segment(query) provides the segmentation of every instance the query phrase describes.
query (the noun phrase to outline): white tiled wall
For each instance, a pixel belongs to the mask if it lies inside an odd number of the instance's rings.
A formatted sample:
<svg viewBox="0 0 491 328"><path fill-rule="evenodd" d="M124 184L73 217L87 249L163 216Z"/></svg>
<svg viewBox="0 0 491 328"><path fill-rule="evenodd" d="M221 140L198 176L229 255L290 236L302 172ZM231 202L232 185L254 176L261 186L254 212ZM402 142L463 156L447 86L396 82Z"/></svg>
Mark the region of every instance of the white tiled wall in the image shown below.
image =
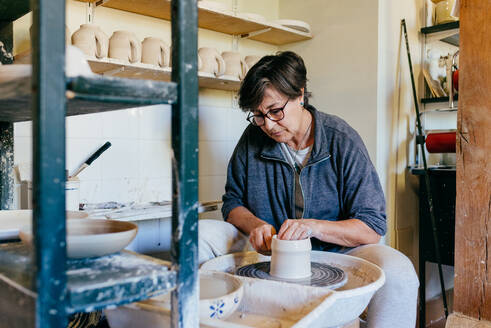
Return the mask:
<svg viewBox="0 0 491 328"><path fill-rule="evenodd" d="M80 199L84 202L122 201L135 201L140 202L166 200L171 199L171 107L162 105L66 118L66 130L67 168L71 173L93 152L107 141L112 142L112 147L79 175L81 182ZM221 199L224 189L228 160L242 132L246 126L245 114L233 106L233 92L200 88L199 96L199 200L204 201ZM140 40L147 36L158 36L170 43L170 22L98 6L94 21L98 25L110 36L113 31L120 29L132 29ZM14 131L15 163L32 163L32 123L16 123ZM220 51L232 50L233 38L229 35L199 28L198 37L198 47L207 46L215 47ZM16 21L14 28L14 53L20 53L29 49L30 44L28 31L33 18L29 14ZM248 0L240 2L239 10L243 12L261 12L269 19L277 19L279 1ZM67 13L66 24L73 34L86 19L85 11L86 4L76 1L67 1ZM244 55L262 55L274 53L278 50L277 46L250 40L241 40L238 45L238 50ZM218 0L228 5L232 4L232 0Z"/></svg>
<svg viewBox="0 0 491 328"><path fill-rule="evenodd" d="M66 121L66 160L67 168L71 173L99 147L107 141L111 142L112 146L79 175L81 182L81 202L90 202L117 201L121 202L134 201L142 202L167 200L171 198L171 109L167 104L142 108L70 117ZM221 199L224 189L227 165L236 143L247 124L244 113L237 109L222 107L199 107L199 198L203 201ZM15 123L14 131L15 163L32 162L32 124L29 122Z"/></svg>

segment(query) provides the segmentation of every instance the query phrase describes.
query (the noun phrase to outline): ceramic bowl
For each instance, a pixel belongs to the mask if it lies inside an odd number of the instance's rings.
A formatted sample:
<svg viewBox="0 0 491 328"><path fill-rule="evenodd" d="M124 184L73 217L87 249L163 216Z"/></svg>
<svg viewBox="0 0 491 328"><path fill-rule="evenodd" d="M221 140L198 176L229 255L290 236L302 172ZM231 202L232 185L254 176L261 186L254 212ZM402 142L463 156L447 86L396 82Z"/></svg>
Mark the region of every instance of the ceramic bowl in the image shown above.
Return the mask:
<svg viewBox="0 0 491 328"><path fill-rule="evenodd" d="M200 300L199 304L200 314L200 318L221 319L225 319L233 313L238 307L243 297L243 284L240 279L234 276L220 272L202 272L200 275Z"/></svg>
<svg viewBox="0 0 491 328"><path fill-rule="evenodd" d="M31 75L32 69L31 65L27 64L10 64L8 65L0 65L0 83L10 82L11 81L19 78L30 77Z"/></svg>
<svg viewBox="0 0 491 328"><path fill-rule="evenodd" d="M67 221L67 256L70 258L79 258L96 257L111 254L119 251L126 247L135 237L137 233L137 227L134 223L114 220L96 219L72 219ZM26 226L20 229L19 235L21 240L28 244L32 244L33 239L31 226Z"/></svg>
<svg viewBox="0 0 491 328"><path fill-rule="evenodd" d="M310 33L311 32L311 28L309 24L303 21L298 20L284 19L279 19L281 20L276 20L272 22L280 25L290 28L306 33Z"/></svg>
<svg viewBox="0 0 491 328"><path fill-rule="evenodd" d="M227 322L212 319L225 319L235 312L242 301L244 294L242 281L238 277L222 272L200 272L200 299L199 304L200 316L200 320L204 322L211 320L226 328ZM146 300L121 306L113 309L107 309L104 311L107 317L110 327L126 328L141 327L164 328L170 327L171 306L170 293Z"/></svg>
<svg viewBox="0 0 491 328"><path fill-rule="evenodd" d="M19 238L19 231L22 227L29 226L32 222L32 210L2 210L0 213L0 240L10 240ZM68 219L83 219L88 218L88 214L86 212L78 211L67 211L66 215Z"/></svg>

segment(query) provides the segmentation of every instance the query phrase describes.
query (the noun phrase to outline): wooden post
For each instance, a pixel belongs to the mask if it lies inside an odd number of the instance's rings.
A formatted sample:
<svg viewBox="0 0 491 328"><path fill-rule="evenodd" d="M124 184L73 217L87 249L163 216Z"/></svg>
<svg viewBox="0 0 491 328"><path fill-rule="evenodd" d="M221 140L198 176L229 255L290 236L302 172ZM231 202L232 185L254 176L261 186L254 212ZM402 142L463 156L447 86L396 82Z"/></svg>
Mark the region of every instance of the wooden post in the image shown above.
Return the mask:
<svg viewBox="0 0 491 328"><path fill-rule="evenodd" d="M456 209L455 268L454 311L479 320L491 320L491 151L491 0L462 0L461 4L460 17L460 79L457 145Z"/></svg>

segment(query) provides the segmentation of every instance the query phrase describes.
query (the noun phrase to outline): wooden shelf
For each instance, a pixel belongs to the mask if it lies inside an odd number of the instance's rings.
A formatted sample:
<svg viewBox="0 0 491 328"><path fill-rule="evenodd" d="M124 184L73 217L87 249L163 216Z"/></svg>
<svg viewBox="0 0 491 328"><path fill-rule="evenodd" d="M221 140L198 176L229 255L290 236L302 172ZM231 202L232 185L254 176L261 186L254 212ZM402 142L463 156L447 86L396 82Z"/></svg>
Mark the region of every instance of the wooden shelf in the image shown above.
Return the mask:
<svg viewBox="0 0 491 328"><path fill-rule="evenodd" d="M116 77L135 79L144 79L162 81L171 81L171 68L163 68L153 65L140 63L126 64L114 59L108 58L103 59L89 58L88 59L89 64L93 72L99 74L107 76L108 75ZM199 85L201 87L229 91L237 91L240 87L240 81L226 78L214 77L208 76L202 73L198 73Z"/></svg>
<svg viewBox="0 0 491 328"><path fill-rule="evenodd" d="M158 81L128 79L113 77L102 77L97 75L93 77L80 77L67 79L67 116L95 113L130 108L138 105L171 104L177 100L177 88L175 83ZM31 102L31 77L24 77L0 84L0 121L9 122L27 121L32 119Z"/></svg>
<svg viewBox="0 0 491 328"><path fill-rule="evenodd" d="M170 269L170 263L128 251L118 253L102 257L77 260L68 260L67 265L67 313L86 312L129 303L145 299L171 291L176 285L176 272ZM31 249L20 243L0 244L0 295L10 295L11 301L0 307L1 317L7 320L30 320L26 313L31 314L35 312L28 310L35 305L36 292L34 276L35 272ZM11 300L21 301L20 303Z"/></svg>
<svg viewBox="0 0 491 328"><path fill-rule="evenodd" d="M227 11L223 11L216 9L206 8L198 4L198 26L207 29L227 34L242 36L254 40L276 45L281 45L294 42L312 39L312 34L303 32L276 24L244 18ZM131 0L108 0L102 3L102 6L166 20L171 20L170 0L157 1L153 0L141 0L137 1ZM253 32L264 31L258 34L254 33ZM86 3L92 1L82 1ZM98 2L95 0L91 2Z"/></svg>

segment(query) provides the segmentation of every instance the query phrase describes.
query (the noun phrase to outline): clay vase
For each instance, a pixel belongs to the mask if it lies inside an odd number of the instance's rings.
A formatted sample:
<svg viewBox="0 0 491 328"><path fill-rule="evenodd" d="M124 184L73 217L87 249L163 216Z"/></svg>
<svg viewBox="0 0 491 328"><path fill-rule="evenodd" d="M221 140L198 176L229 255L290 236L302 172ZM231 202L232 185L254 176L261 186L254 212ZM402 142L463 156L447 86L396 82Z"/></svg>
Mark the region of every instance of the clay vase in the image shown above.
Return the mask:
<svg viewBox="0 0 491 328"><path fill-rule="evenodd" d="M310 259L311 247L311 243L310 238L299 240L281 240L277 238L277 235L274 235L272 241L271 248L272 252L270 268L269 274L272 276L283 279L304 279L311 276L311 263Z"/></svg>
<svg viewBox="0 0 491 328"><path fill-rule="evenodd" d="M441 24L456 21L458 20L458 17L452 16L452 14L455 4L455 0L445 0L437 3L435 7L435 23L437 24Z"/></svg>
<svg viewBox="0 0 491 328"><path fill-rule="evenodd" d="M99 26L92 24L83 24L77 31L73 33L72 38L72 44L82 50L85 55L99 58L103 58L107 57L108 53L108 36L101 30Z"/></svg>
<svg viewBox="0 0 491 328"><path fill-rule="evenodd" d="M225 70L224 75L230 78L242 80L245 76L248 70L247 65L242 56L239 52L227 51L222 52L222 57L225 62L225 66L226 66Z"/></svg>
<svg viewBox="0 0 491 328"><path fill-rule="evenodd" d="M250 55L245 57L245 61L247 65L248 70L254 66L262 57L260 56Z"/></svg>
<svg viewBox="0 0 491 328"><path fill-rule="evenodd" d="M215 48L207 47L201 47L198 52L199 58L201 61L201 67L198 71L208 75L217 76L222 76L225 70L225 63L223 59ZM198 67L199 65L199 59L198 61Z"/></svg>
<svg viewBox="0 0 491 328"><path fill-rule="evenodd" d="M111 58L118 59L126 63L136 63L141 61L141 57L142 53L141 43L133 32L120 30L113 33L109 41L109 57Z"/></svg>
<svg viewBox="0 0 491 328"><path fill-rule="evenodd" d="M143 40L142 45L142 55L141 59L142 63L150 64L162 67L168 67L170 63L170 58L171 54L170 51L170 47L167 43L162 40L158 38L152 37L148 37Z"/></svg>

